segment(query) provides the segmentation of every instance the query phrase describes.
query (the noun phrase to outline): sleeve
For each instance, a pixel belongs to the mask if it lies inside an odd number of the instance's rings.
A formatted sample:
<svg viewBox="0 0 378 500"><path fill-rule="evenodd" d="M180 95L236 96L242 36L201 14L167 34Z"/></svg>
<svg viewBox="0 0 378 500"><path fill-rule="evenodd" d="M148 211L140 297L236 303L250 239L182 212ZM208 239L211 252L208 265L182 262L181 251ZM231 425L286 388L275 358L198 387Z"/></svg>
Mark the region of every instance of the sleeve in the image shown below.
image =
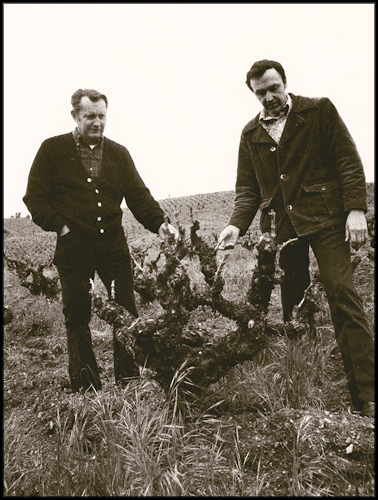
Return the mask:
<svg viewBox="0 0 378 500"><path fill-rule="evenodd" d="M154 199L146 185L145 185L136 168L133 160L130 154L126 148L122 147L124 160L123 162L124 168L124 183L125 187L124 192L124 196L128 207L134 216L144 227L152 232L157 233L160 227L164 222L164 213L157 201Z"/></svg>
<svg viewBox="0 0 378 500"><path fill-rule="evenodd" d="M335 166L342 191L344 202L344 207L346 211L357 209L367 212L366 187L365 176L362 163L355 144L346 126L332 102L328 99L324 97L323 104L323 115L322 119L323 127L323 132L329 153Z"/></svg>
<svg viewBox="0 0 378 500"><path fill-rule="evenodd" d="M240 229L240 237L245 234L253 220L261 203L260 190L253 166L252 161L252 157L244 136L242 135L239 148L237 176L235 191L235 205L230 219L229 224L236 226Z"/></svg>
<svg viewBox="0 0 378 500"><path fill-rule="evenodd" d="M23 200L32 216L32 220L44 230L49 231L60 232L65 223L64 219L56 210L54 206L54 168L55 162L51 138L43 142L33 162L29 175L26 193Z"/></svg>

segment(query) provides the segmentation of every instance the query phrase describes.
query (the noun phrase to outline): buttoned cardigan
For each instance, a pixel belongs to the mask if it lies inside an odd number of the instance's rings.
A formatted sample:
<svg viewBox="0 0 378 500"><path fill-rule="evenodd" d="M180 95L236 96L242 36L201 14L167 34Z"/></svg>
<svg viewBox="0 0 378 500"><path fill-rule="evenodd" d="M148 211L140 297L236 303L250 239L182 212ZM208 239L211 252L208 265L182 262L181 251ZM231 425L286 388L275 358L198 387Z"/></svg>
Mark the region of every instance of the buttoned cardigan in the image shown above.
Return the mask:
<svg viewBox="0 0 378 500"><path fill-rule="evenodd" d="M276 204L282 205L283 209L279 216L288 217L298 236L305 236L319 231L324 228L344 223L348 212L352 209L367 211L366 186L362 163L353 140L335 107L328 98L311 98L289 94L294 102L278 145L260 124L258 115L246 125L242 131L239 150L235 204L229 223L239 228L241 237L245 234L259 208L265 213Z"/></svg>
<svg viewBox="0 0 378 500"><path fill-rule="evenodd" d="M103 162L99 178L91 178L83 166L76 148L72 133L51 137L43 142L35 158L30 171L26 193L23 199L31 214L34 222L45 230L59 233L65 224L77 235L107 238L117 236L121 228L122 214L121 203L124 197L127 205L137 220L146 228L153 232L157 233L160 226L164 221L163 211L153 197L141 178L127 149L123 146L105 137L104 141Z"/></svg>

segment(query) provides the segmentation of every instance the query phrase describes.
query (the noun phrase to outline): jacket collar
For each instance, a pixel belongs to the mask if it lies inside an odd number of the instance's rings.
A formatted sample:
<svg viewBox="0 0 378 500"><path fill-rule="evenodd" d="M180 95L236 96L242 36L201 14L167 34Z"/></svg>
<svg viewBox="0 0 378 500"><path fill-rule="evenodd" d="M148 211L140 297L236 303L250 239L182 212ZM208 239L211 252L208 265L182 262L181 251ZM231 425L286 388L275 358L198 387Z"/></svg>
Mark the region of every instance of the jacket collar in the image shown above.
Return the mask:
<svg viewBox="0 0 378 500"><path fill-rule="evenodd" d="M79 131L77 127L76 126L72 133L76 144L80 142L83 145L90 147L85 141ZM94 145L93 146L95 147L102 146L104 141L104 136L101 136L98 142Z"/></svg>
<svg viewBox="0 0 378 500"><path fill-rule="evenodd" d="M75 137L73 132L69 132L60 136L56 136L57 138L61 138L64 142L65 143L65 147L70 148L71 152L73 147L77 152ZM101 137L101 142L103 143L104 149L104 153L107 148L107 146L109 143L109 139L108 139L104 136Z"/></svg>
<svg viewBox="0 0 378 500"><path fill-rule="evenodd" d="M292 108L288 116L287 122L280 142L287 140L301 123L303 124L305 120L298 113L311 108L316 108L317 106L316 102L312 99L307 97L292 95L294 94L289 93L292 100ZM242 134L257 129L252 138L253 142L275 142L269 135L267 131L260 125L259 121L260 113L250 121L244 128Z"/></svg>
<svg viewBox="0 0 378 500"><path fill-rule="evenodd" d="M264 107L260 113L259 118L259 122L267 122L277 120L283 117L288 114L291 110L293 105L292 100L290 94L287 94L287 101L285 105L278 116L272 116L268 114L266 109Z"/></svg>

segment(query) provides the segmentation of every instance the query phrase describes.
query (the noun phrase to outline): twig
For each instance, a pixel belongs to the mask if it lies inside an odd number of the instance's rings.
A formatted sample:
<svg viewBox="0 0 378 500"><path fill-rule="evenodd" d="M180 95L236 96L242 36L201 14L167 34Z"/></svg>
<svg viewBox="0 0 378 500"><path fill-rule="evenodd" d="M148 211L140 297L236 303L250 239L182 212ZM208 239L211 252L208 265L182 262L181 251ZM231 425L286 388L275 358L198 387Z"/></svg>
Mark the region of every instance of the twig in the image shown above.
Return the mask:
<svg viewBox="0 0 378 500"><path fill-rule="evenodd" d="M130 252L130 256L136 267L143 272L146 270L135 260L135 259L131 253Z"/></svg>
<svg viewBox="0 0 378 500"><path fill-rule="evenodd" d="M298 238L294 238L290 239L285 242L281 245L280 246L280 251L286 246L296 241L298 241Z"/></svg>
<svg viewBox="0 0 378 500"><path fill-rule="evenodd" d="M111 285L111 291L110 296L111 300L115 300L115 280L112 280Z"/></svg>
<svg viewBox="0 0 378 500"><path fill-rule="evenodd" d="M165 224L165 228L166 226L167 232L165 233L164 240L165 244L168 245L169 239L169 223L168 221L169 219L167 215L165 215L164 218Z"/></svg>
<svg viewBox="0 0 378 500"><path fill-rule="evenodd" d="M277 237L276 236L276 213L272 208L268 213L268 214L271 218L271 228L270 233L273 238Z"/></svg>
<svg viewBox="0 0 378 500"><path fill-rule="evenodd" d="M220 250L225 250L232 249L237 245L241 243L237 242L236 241L235 245L230 245L226 246ZM216 247L215 245L214 251L217 251L219 248L222 242L221 240L221 242L217 242Z"/></svg>
<svg viewBox="0 0 378 500"><path fill-rule="evenodd" d="M140 317L139 317L126 329L130 330L140 321Z"/></svg>
<svg viewBox="0 0 378 500"><path fill-rule="evenodd" d="M214 282L216 282L220 272L224 265L226 261L230 254L224 254L224 255L218 267L214 277Z"/></svg>

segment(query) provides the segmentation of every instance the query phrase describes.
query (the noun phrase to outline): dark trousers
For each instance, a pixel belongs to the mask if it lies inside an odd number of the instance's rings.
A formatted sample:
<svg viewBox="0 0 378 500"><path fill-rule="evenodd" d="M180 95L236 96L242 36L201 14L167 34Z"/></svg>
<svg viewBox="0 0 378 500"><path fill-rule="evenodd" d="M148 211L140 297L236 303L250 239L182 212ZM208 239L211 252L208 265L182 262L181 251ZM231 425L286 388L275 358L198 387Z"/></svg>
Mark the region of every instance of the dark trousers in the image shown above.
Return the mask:
<svg viewBox="0 0 378 500"><path fill-rule="evenodd" d="M95 356L93 351L89 324L91 317L90 277L93 280L96 271L104 284L110 298L111 284L115 279L115 300L136 317L138 316L133 293L133 277L130 262L130 258L125 239L123 234L113 241L91 240L79 238L73 234L69 234L58 238L56 252L54 261L59 273L62 290L63 311L65 318L69 360L69 374L72 391L78 391L82 386L85 390L92 385L97 390L101 389L101 381ZM114 364L115 376L117 383L123 379L137 374L138 370L132 359L126 354L121 344L114 334Z"/></svg>
<svg viewBox="0 0 378 500"><path fill-rule="evenodd" d="M364 311L362 301L355 289L353 282L350 253L349 242L345 242L345 231L344 227L327 228L307 237L300 237L297 243L289 245L282 250L281 265L286 274L281 287L281 292L284 320L289 321L294 306L300 302L310 281L309 270L309 246L310 244L317 260L322 281L328 300L335 331L335 336L341 351L344 366L348 379L349 388L354 406L359 409L364 402L374 401L374 341Z"/></svg>

